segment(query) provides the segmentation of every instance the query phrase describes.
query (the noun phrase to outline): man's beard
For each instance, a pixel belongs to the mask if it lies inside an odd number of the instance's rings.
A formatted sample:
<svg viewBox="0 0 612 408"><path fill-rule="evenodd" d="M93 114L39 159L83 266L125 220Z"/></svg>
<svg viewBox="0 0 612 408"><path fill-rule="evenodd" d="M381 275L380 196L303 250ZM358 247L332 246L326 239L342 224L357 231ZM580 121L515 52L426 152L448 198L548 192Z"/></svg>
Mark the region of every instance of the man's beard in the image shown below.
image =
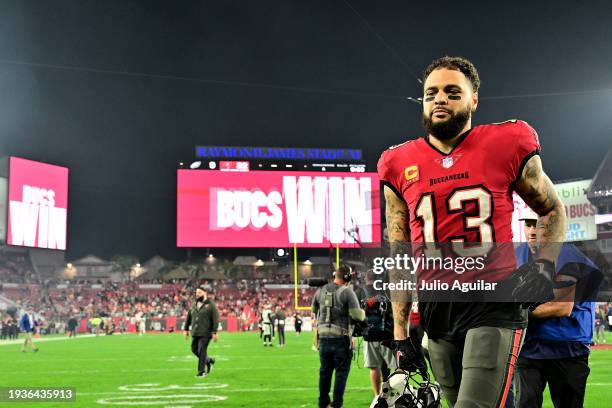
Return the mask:
<svg viewBox="0 0 612 408"><path fill-rule="evenodd" d="M200 296L202 297L197 297L197 301L202 302L204 301L204 296Z"/></svg>
<svg viewBox="0 0 612 408"><path fill-rule="evenodd" d="M441 140L448 140L457 136L464 127L471 116L471 109L469 108L452 113L451 112L448 120L436 122L434 123L432 119L432 114L428 118L424 113L422 119L424 128L427 133Z"/></svg>

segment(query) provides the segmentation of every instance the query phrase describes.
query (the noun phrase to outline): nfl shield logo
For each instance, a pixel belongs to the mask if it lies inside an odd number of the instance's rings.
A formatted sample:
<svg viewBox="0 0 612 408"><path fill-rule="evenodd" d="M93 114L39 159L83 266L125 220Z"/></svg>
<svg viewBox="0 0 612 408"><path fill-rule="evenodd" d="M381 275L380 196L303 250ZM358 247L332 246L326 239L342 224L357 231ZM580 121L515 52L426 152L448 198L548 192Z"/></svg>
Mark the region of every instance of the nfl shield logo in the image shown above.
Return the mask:
<svg viewBox="0 0 612 408"><path fill-rule="evenodd" d="M453 166L454 162L454 161L453 157L449 156L442 159L442 166L447 169Z"/></svg>

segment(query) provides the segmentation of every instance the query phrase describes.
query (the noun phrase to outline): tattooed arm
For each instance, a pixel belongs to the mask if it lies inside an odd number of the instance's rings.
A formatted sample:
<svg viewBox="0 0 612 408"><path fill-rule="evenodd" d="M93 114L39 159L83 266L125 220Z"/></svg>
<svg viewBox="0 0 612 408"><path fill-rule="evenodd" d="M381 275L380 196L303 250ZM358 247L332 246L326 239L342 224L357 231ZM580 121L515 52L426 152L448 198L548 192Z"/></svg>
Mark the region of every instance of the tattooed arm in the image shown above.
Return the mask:
<svg viewBox="0 0 612 408"><path fill-rule="evenodd" d="M566 215L565 208L557 194L553 184L543 170L540 156L536 155L529 159L524 168L520 178L515 185L515 189L529 207L538 214L537 231L537 239L539 246L538 257L554 262L556 262L561 247L561 243L564 241L566 229Z"/></svg>
<svg viewBox="0 0 612 408"><path fill-rule="evenodd" d="M389 188L385 186L384 191L386 206L385 214L388 234L390 245L390 257L395 258L396 255L406 253L410 236L408 229L408 223L409 215L406 203L400 198ZM411 304L412 297L410 293L406 293L394 290L391 295L394 323L394 336L395 340L405 340L408 336L408 327ZM389 270L389 281L393 283L399 282L402 280L414 279L414 275L410 274L408 270L399 270L395 268Z"/></svg>

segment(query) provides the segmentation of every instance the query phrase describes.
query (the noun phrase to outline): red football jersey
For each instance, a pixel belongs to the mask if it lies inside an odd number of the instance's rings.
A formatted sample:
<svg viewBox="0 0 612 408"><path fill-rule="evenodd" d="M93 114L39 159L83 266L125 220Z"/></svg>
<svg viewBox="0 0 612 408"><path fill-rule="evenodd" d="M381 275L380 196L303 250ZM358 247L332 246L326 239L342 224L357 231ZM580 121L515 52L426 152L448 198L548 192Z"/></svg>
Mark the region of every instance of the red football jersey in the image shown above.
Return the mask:
<svg viewBox="0 0 612 408"><path fill-rule="evenodd" d="M417 243L452 242L453 252L462 256L480 256L487 252L485 247L468 243L495 242L512 243L511 221L513 210L512 192L514 184L520 176L524 165L533 155L538 154L540 148L536 131L525 122L514 120L501 123L477 126L464 134L459 142L449 154L441 153L423 137L390 148L383 153L378 164L378 173L381 180L406 202L409 210L409 227L412 241Z"/></svg>

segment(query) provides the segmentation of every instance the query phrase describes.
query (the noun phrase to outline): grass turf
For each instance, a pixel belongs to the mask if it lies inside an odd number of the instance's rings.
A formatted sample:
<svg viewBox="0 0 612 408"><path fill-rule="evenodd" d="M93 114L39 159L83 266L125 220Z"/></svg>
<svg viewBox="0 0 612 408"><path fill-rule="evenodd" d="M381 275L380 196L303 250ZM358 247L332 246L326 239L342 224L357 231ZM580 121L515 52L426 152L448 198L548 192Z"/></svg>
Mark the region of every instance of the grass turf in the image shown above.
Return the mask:
<svg viewBox="0 0 612 408"><path fill-rule="evenodd" d="M0 407L112 407L122 406L181 407L315 407L318 394L318 354L311 350L312 338L309 332L297 338L294 333L287 333L287 347L264 348L256 333L221 333L220 343L212 343L208 351L218 360L209 378L195 379L196 360L189 352L190 343L178 334L121 335L105 336L42 342L38 344L40 353L20 353L21 345L11 344L0 347L0 387L75 387L77 396L76 402L58 403L0 403ZM594 350L590 359L591 368L585 406L592 407L610 407L609 389L612 384L612 350ZM363 369L362 354L359 363L353 363L345 395L345 407L367 407L372 399L368 369ZM552 407L549 398L545 396L545 407ZM608 342L612 342L612 335L608 333Z"/></svg>

